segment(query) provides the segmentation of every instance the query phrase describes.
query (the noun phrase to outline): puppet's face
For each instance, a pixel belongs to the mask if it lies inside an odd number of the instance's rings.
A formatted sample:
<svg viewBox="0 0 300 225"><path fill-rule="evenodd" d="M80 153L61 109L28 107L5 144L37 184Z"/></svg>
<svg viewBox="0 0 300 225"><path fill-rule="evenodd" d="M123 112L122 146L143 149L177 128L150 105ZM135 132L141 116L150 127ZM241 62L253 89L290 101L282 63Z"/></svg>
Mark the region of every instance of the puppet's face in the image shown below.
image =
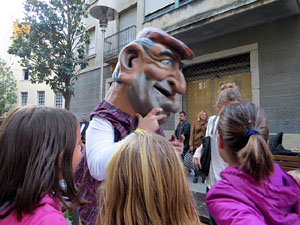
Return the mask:
<svg viewBox="0 0 300 225"><path fill-rule="evenodd" d="M180 56L177 55L172 51L161 44L156 43L149 49L147 53L145 51L142 57L139 68L132 77L132 83L128 86L127 93L134 110L144 116L155 107L159 107L163 109L163 113L168 116L159 123L164 123L169 117L171 113L175 113L179 111L179 107L175 102L175 95L184 93L186 89L186 83L180 68Z"/></svg>

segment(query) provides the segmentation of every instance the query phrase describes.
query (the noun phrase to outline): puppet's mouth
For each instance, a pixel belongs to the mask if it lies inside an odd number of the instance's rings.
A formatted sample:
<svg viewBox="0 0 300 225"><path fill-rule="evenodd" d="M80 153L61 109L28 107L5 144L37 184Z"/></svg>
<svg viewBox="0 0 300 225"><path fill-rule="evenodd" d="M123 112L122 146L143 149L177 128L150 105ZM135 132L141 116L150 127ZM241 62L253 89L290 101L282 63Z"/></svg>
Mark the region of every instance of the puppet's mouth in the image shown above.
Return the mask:
<svg viewBox="0 0 300 225"><path fill-rule="evenodd" d="M172 101L175 101L175 97L173 96L176 96L169 91L164 88L158 84L155 84L154 87L163 95Z"/></svg>

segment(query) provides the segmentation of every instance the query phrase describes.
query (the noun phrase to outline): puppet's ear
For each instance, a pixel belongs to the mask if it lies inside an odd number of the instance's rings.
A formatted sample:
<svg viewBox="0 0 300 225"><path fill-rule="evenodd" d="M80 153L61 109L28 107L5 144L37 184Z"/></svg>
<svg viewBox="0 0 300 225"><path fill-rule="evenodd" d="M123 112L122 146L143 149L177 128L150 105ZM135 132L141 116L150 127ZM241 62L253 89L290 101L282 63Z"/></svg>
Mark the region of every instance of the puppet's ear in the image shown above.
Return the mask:
<svg viewBox="0 0 300 225"><path fill-rule="evenodd" d="M120 68L119 80L123 83L129 85L131 85L137 74L140 70L143 65L143 63L142 59L144 54L144 50L142 46L136 43L132 43L128 45L121 51L119 58Z"/></svg>

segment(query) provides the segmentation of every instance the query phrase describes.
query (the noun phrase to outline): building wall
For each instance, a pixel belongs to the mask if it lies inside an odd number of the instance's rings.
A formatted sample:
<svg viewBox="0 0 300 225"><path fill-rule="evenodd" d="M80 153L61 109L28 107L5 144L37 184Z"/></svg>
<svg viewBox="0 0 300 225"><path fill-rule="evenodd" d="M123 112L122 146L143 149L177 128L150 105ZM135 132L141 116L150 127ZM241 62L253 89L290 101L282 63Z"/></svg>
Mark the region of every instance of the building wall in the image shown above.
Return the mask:
<svg viewBox="0 0 300 225"><path fill-rule="evenodd" d="M136 7L132 7L134 8L131 8L127 11L123 13L120 14L119 27L119 29L120 31L124 29L133 25L136 25L137 21L137 11Z"/></svg>
<svg viewBox="0 0 300 225"><path fill-rule="evenodd" d="M100 100L100 74L101 68L100 68L102 57L101 53L103 47L101 43L102 34L101 30L99 26L99 21L89 15L85 22L87 30L95 28L95 54L89 57L89 66L82 70L79 79L75 83L74 87L75 91L75 95L72 99L70 109L80 120L83 114L89 115L90 113L99 102ZM119 31L119 30L136 24L136 0L114 1L109 0L98 2L100 1L91 1L90 8L97 5L101 5L110 7L115 9L119 12L119 17L114 21L108 22L108 26L105 33L105 37L107 37ZM108 80L111 80L112 70L111 72L111 67L108 63L104 63L104 69L102 83L102 100L105 96L106 92L106 84Z"/></svg>
<svg viewBox="0 0 300 225"><path fill-rule="evenodd" d="M218 9L218 11L214 14L224 13L222 12L230 10L234 7L239 6L238 2L243 2L244 5L248 2L253 2L253 0L247 1L228 0L224 1L225 0L214 1L211 0L207 1L195 1L181 7L173 11L171 11L159 17L156 17L155 20L148 21L144 26L151 26L163 28L171 27L172 26L190 18L203 14L203 18L213 16L208 12ZM153 7L152 0L140 0L141 4L141 8L146 10L140 10L141 16L144 16L144 12L147 12L147 5ZM161 5L157 4L157 10L161 9ZM150 2L149 5L144 3ZM235 5L231 4L235 3ZM155 10L150 10L153 11Z"/></svg>
<svg viewBox="0 0 300 225"><path fill-rule="evenodd" d="M22 77L22 69L23 69L18 62L18 57L12 56L7 60L9 64L10 66L11 64L11 71L12 71L17 82L17 102L16 106L21 106L21 92L28 92L28 105L38 105L38 97L37 92L40 91L44 91L45 93L45 106L55 107L55 93L51 90L50 86L45 83L46 82L33 84L28 80L23 80ZM63 102L62 108L64 108L64 99Z"/></svg>
<svg viewBox="0 0 300 225"><path fill-rule="evenodd" d="M89 115L90 113L95 107L99 102L99 93L100 84L99 86L100 74L100 70L99 68L87 72L80 75L74 86L74 92L75 96L71 99L70 107L70 111L76 115L79 120L81 120L81 116L84 114Z"/></svg>
<svg viewBox="0 0 300 225"><path fill-rule="evenodd" d="M216 59L221 56L217 53L248 46L257 46L254 50L249 51L251 54L251 70L255 71L255 80L251 80L255 87L255 102L265 109L270 118L270 129L271 133L282 131L286 134L288 141L284 139L284 143L290 148L295 147L300 148L300 114L298 113L300 108L300 92L298 87L300 87L300 65L297 60L300 55L300 16L293 16L288 18L244 29L221 36L203 41L197 43L197 37L201 37L201 33L192 37L194 40L190 46L198 57L205 55L213 55ZM222 13L240 5L246 5L252 2L260 2L255 0L239 1L195 1L180 8L148 22L144 23L144 0L134 1L113 1L107 0L100 3L115 8L120 12L126 13L127 10L137 3L137 32L144 26L155 26L172 31L176 24L185 19L201 15L205 15L209 18L217 15L209 15L209 12ZM171 134L178 121L178 115L173 115L171 120L162 127L167 131L167 135ZM108 34L117 31L120 21L109 22ZM111 73L105 72L103 84L103 88L105 88L105 80ZM92 64L97 68L98 62ZM180 28L175 33L180 33ZM223 19L217 17L214 19Z"/></svg>
<svg viewBox="0 0 300 225"><path fill-rule="evenodd" d="M91 57L90 56L89 66L81 72L85 73L89 71L92 67L93 69L100 66L102 57L100 53L101 53L102 49L101 39L102 35L101 29L99 26L99 22L98 20L94 18L88 13L88 18L86 18L85 23L87 30L90 29L95 28L95 37L96 41L95 48L95 55ZM120 1L106 0L101 0L101 2L97 1L92 2L91 6L90 4L90 8L91 8L97 5L101 5L110 7L114 9L119 13L128 14L129 18L136 18L136 15L131 15L135 13L136 9L134 10L131 9L134 8L137 1L135 0L124 0ZM120 29L120 22L118 17L117 19L113 21L109 21L105 33L105 37L107 37L119 31ZM132 21L132 19L127 20L128 18L127 16L124 16L124 18L131 24L127 26L134 25L130 23L136 23L136 21Z"/></svg>
<svg viewBox="0 0 300 225"><path fill-rule="evenodd" d="M256 43L258 47L258 62L259 84L259 96L260 106L265 109L269 117L270 123L270 133L276 133L280 131L285 133L289 141L285 140L285 145L289 148L295 147L300 149L300 116L299 112L300 108L300 66L299 62L300 52L300 16L295 16L270 23L257 26L205 41L196 43L190 46L197 56L214 53ZM219 54L215 54L217 58Z"/></svg>

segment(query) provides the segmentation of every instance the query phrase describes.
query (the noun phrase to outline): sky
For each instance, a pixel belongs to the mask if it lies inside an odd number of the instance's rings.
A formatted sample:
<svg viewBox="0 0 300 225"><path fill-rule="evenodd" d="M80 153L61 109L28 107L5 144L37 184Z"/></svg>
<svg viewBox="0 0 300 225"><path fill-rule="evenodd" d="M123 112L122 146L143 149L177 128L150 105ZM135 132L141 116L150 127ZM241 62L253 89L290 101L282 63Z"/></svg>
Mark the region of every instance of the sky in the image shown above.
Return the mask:
<svg viewBox="0 0 300 225"><path fill-rule="evenodd" d="M11 42L10 41L10 37L12 36L13 28L13 22L17 20L18 18L20 21L23 17L23 4L26 0L7 0L9 1L5 1L1 4L0 11L0 26L1 30L0 35L0 57L7 57L7 50Z"/></svg>

